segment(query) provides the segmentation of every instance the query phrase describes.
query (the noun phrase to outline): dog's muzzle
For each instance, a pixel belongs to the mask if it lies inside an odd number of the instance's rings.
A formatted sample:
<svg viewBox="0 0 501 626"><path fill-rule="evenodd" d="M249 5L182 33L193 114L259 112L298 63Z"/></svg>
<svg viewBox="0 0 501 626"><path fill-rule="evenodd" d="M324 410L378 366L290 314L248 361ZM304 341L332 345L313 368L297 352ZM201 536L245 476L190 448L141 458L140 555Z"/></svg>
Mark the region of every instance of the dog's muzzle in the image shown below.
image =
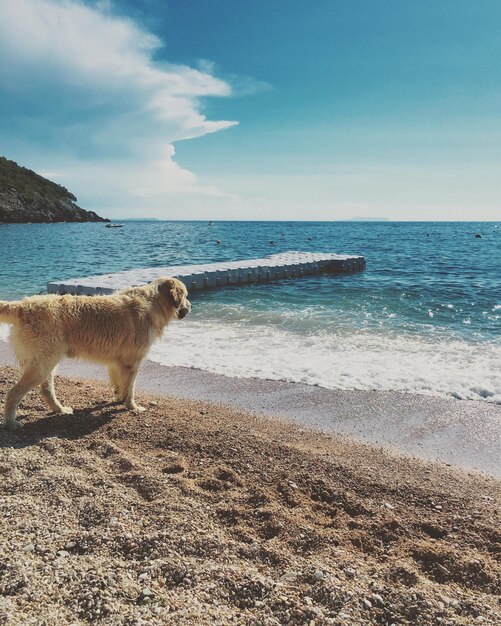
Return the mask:
<svg viewBox="0 0 501 626"><path fill-rule="evenodd" d="M185 307L178 309L177 313L177 317L180 319L182 319L187 316L190 311L190 309L188 308L183 308Z"/></svg>

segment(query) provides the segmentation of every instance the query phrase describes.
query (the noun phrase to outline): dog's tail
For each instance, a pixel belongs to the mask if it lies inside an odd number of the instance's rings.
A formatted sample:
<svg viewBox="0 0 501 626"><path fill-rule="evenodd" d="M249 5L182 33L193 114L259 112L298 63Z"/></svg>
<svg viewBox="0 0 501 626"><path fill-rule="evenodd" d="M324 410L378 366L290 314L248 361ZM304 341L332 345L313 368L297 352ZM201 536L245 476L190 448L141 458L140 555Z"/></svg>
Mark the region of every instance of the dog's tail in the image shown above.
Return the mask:
<svg viewBox="0 0 501 626"><path fill-rule="evenodd" d="M19 318L19 302L8 302L0 300L0 323L8 323L12 324L16 322Z"/></svg>

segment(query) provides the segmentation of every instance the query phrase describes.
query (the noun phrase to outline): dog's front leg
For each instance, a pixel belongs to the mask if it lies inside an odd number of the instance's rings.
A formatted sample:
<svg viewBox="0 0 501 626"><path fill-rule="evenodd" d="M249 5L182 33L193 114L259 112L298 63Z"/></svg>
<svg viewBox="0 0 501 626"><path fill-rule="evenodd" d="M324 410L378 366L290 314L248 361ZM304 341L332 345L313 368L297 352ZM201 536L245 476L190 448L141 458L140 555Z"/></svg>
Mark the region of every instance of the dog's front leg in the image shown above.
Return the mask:
<svg viewBox="0 0 501 626"><path fill-rule="evenodd" d="M115 397L117 401L123 401L125 396L125 390L121 388L121 379L120 370L119 366L115 364L108 365L108 369L110 381Z"/></svg>
<svg viewBox="0 0 501 626"><path fill-rule="evenodd" d="M139 412L145 411L147 409L135 403L135 383L140 363L139 362L132 365L120 365L120 374L121 382L120 387L124 392L123 400L126 407L131 410Z"/></svg>

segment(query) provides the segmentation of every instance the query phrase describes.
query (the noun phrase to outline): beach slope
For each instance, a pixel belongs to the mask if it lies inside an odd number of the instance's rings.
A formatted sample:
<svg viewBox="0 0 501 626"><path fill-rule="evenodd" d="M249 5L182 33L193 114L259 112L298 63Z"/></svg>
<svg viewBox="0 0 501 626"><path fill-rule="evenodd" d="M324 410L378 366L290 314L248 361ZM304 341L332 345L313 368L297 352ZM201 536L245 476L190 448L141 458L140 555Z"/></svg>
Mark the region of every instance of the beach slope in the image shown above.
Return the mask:
<svg viewBox="0 0 501 626"><path fill-rule="evenodd" d="M254 416L217 404L140 395L149 412L139 417L110 402L110 391L104 383L58 379L59 394L76 409L73 416L49 415L36 394L28 396L19 414L26 427L17 433L0 431L0 622L10 624L172 624L325 625L396 624L501 624L499 550L499 481L433 464L390 455L379 449ZM0 370L0 398L13 383L17 372L4 366Z"/></svg>

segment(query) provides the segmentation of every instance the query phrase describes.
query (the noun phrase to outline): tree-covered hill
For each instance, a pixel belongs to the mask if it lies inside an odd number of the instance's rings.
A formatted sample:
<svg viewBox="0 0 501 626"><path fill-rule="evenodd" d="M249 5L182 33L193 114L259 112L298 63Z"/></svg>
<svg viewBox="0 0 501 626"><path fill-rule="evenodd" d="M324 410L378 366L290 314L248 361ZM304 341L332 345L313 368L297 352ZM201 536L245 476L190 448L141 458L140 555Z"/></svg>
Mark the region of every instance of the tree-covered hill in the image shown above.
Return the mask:
<svg viewBox="0 0 501 626"><path fill-rule="evenodd" d="M99 216L94 212L82 209L76 205L76 197L65 188L4 157L0 157L0 223L53 222L68 221L66 222L107 221Z"/></svg>

